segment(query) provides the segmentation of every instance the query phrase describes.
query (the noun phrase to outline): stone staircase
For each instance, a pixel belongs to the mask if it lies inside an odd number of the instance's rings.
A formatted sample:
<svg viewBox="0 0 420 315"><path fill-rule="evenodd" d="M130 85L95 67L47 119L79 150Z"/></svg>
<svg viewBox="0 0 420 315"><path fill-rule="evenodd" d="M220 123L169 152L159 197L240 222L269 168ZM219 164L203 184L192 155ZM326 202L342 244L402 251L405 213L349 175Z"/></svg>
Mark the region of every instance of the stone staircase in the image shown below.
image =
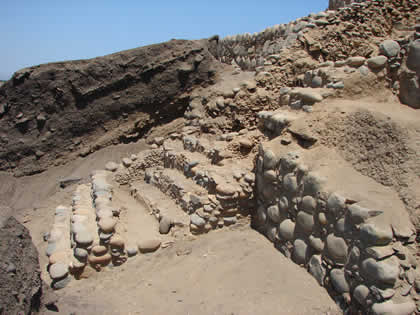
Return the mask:
<svg viewBox="0 0 420 315"><path fill-rule="evenodd" d="M94 271L100 271L107 266L118 266L126 262L128 258L134 256L140 252L145 253L157 250L161 245L162 240L159 236L158 229L158 224L145 205L140 204L129 192L123 190L115 185L112 172L107 170L101 170L92 172L90 183L78 185L73 194L71 207L58 206L55 212L55 221L52 229L48 237L48 244L46 253L49 258L48 270L52 281L52 287L56 289L62 288L68 284L71 278L70 274L77 279L86 278Z"/></svg>
<svg viewBox="0 0 420 315"><path fill-rule="evenodd" d="M190 215L190 229L192 233L197 234L204 233L217 228L234 224L241 218L246 217L253 206L253 194L254 176L252 172L253 163L252 159L243 159L240 163L231 159L231 152L227 149L228 143L224 141L213 141L207 138L202 138L188 135L178 139L166 139L162 145L163 166L148 169L145 173L145 181L157 187L176 202L184 211Z"/></svg>

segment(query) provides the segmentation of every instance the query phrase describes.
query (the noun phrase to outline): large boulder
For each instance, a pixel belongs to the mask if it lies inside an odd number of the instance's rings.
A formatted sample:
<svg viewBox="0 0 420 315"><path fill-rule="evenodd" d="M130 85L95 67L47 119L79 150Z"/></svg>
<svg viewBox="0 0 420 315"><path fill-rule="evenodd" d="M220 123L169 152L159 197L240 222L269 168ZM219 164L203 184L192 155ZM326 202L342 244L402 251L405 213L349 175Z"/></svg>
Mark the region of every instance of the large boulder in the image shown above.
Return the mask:
<svg viewBox="0 0 420 315"><path fill-rule="evenodd" d="M41 305L42 285L40 269L37 250L33 244L28 230L14 218L10 216L6 218L4 216L0 223L0 293L0 314L28 314L39 309ZM3 217L5 213L0 213Z"/></svg>

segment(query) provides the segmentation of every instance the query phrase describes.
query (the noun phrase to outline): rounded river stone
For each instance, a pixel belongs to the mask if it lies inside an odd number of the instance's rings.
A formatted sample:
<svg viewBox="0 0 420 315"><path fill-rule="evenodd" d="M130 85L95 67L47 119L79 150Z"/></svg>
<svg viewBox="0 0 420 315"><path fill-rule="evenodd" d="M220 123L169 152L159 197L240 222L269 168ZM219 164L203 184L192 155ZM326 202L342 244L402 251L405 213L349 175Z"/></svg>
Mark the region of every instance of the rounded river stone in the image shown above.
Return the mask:
<svg viewBox="0 0 420 315"><path fill-rule="evenodd" d="M305 233L309 234L312 232L314 225L314 220L313 215L307 213L303 211L300 211L297 215L297 223L300 229L304 231Z"/></svg>
<svg viewBox="0 0 420 315"><path fill-rule="evenodd" d="M265 150L264 153L263 166L265 170L273 169L275 168L278 162L278 158L275 155L273 151L269 150Z"/></svg>
<svg viewBox="0 0 420 315"><path fill-rule="evenodd" d="M204 226L206 223L206 221L202 218L196 214L195 213L191 215L190 218L191 223L197 226L198 227L204 227Z"/></svg>
<svg viewBox="0 0 420 315"><path fill-rule="evenodd" d="M92 253L96 256L101 256L107 253L107 249L106 247L101 245L97 245L92 248Z"/></svg>
<svg viewBox="0 0 420 315"><path fill-rule="evenodd" d="M277 236L277 227L273 225L273 226L268 227L266 231L267 238L272 242L274 242L276 240Z"/></svg>
<svg viewBox="0 0 420 315"><path fill-rule="evenodd" d="M100 219L98 225L103 232L108 233L112 232L114 230L115 226L117 223L118 222L114 219L106 217L107 218L104 218Z"/></svg>
<svg viewBox="0 0 420 315"><path fill-rule="evenodd" d="M82 261L87 259L88 255L88 251L86 249L80 248L75 248L74 251L74 255L77 259L82 260Z"/></svg>
<svg viewBox="0 0 420 315"><path fill-rule="evenodd" d="M362 284L360 284L354 289L353 293L353 297L362 305L366 305L367 299L370 292L369 288Z"/></svg>
<svg viewBox="0 0 420 315"><path fill-rule="evenodd" d="M267 217L266 211L263 205L260 205L257 210L257 219L259 224L261 225L265 224Z"/></svg>
<svg viewBox="0 0 420 315"><path fill-rule="evenodd" d="M306 259L307 251L308 246L307 245L304 241L300 239L296 239L294 242L293 259L297 264L305 264Z"/></svg>
<svg viewBox="0 0 420 315"><path fill-rule="evenodd" d="M290 241L294 239L294 236L295 224L292 220L288 219L285 219L279 226L279 233L282 238Z"/></svg>
<svg viewBox="0 0 420 315"><path fill-rule="evenodd" d="M326 275L326 271L324 267L322 265L322 259L320 255L313 255L309 261L308 264L309 273L316 279L321 286L323 286L325 277Z"/></svg>
<svg viewBox="0 0 420 315"><path fill-rule="evenodd" d="M333 214L336 215L345 210L345 198L336 193L332 193L329 197L327 203L328 210Z"/></svg>
<svg viewBox="0 0 420 315"><path fill-rule="evenodd" d="M302 199L301 205L301 209L306 212L312 214L313 214L316 208L317 204L316 200L311 196L304 196Z"/></svg>
<svg viewBox="0 0 420 315"><path fill-rule="evenodd" d="M75 239L76 243L82 246L89 246L93 241L93 237L91 233L85 229L83 229L76 234Z"/></svg>
<svg viewBox="0 0 420 315"><path fill-rule="evenodd" d="M375 70L379 70L385 67L386 64L388 60L389 59L385 56L377 56L375 57L369 58L367 61L368 67Z"/></svg>
<svg viewBox="0 0 420 315"><path fill-rule="evenodd" d="M324 226L328 224L328 223L325 213L321 212L318 215L318 220L320 224Z"/></svg>
<svg viewBox="0 0 420 315"><path fill-rule="evenodd" d="M388 57L397 57L400 51L400 46L397 41L391 40L385 40L380 44L379 49L380 53Z"/></svg>
<svg viewBox="0 0 420 315"><path fill-rule="evenodd" d="M283 212L287 212L288 210L289 203L287 197L284 196L280 198L278 205L279 205L279 209Z"/></svg>
<svg viewBox="0 0 420 315"><path fill-rule="evenodd" d="M162 234L168 234L171 228L173 223L172 224L172 219L167 216L163 216L160 221L159 224L159 232Z"/></svg>
<svg viewBox="0 0 420 315"><path fill-rule="evenodd" d="M283 179L283 185L285 190L293 194L297 192L298 188L297 180L293 173L288 173L290 174L285 175Z"/></svg>
<svg viewBox="0 0 420 315"><path fill-rule="evenodd" d="M312 234L309 238L309 243L312 248L317 252L322 252L324 250L324 246L325 246L323 241L322 240L322 239L315 237Z"/></svg>
<svg viewBox="0 0 420 315"><path fill-rule="evenodd" d="M268 170L264 172L264 179L268 181L268 182L272 182L276 180L277 179L277 175L275 171L273 170Z"/></svg>
<svg viewBox="0 0 420 315"><path fill-rule="evenodd" d="M267 212L268 215L271 220L276 223L279 223L281 219L280 217L280 213L279 209L277 205L273 205L273 206L268 207Z"/></svg>
<svg viewBox="0 0 420 315"><path fill-rule="evenodd" d="M138 244L138 248L141 253L148 253L156 251L160 246L161 245L161 241L156 239L150 239L152 240L147 240L139 241Z"/></svg>
<svg viewBox="0 0 420 315"><path fill-rule="evenodd" d="M337 263L339 263L344 264L346 261L348 248L346 243L344 239L339 237L337 237L332 234L331 234L327 236L327 242L326 240L328 253L331 259L332 259Z"/></svg>
<svg viewBox="0 0 420 315"><path fill-rule="evenodd" d="M68 264L66 264L58 262L50 266L49 269L50 277L54 280L62 279L63 278L67 276L68 272Z"/></svg>
<svg viewBox="0 0 420 315"><path fill-rule="evenodd" d="M310 172L304 176L303 181L304 189L304 193L310 195L314 196L319 192L322 190L322 185L323 181L321 177L317 174L313 172Z"/></svg>
<svg viewBox="0 0 420 315"><path fill-rule="evenodd" d="M349 292L350 288L348 283L345 277L345 272L341 269L334 269L330 272L330 276L332 284L335 290L340 294Z"/></svg>

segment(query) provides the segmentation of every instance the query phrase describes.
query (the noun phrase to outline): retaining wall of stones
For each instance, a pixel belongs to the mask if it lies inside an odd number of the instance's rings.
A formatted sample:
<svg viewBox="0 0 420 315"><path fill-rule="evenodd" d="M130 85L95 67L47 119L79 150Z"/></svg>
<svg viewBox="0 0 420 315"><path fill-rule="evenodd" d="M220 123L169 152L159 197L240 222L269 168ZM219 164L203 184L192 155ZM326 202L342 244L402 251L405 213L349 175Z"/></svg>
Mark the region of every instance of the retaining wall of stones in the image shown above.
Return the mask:
<svg viewBox="0 0 420 315"><path fill-rule="evenodd" d="M419 285L419 277L416 260L407 248L415 243L415 234L411 229L399 230L392 228L390 224L380 227L371 223L371 219L381 215L381 211L363 208L353 201L332 191L325 191L322 178L307 169L297 154L291 152L279 157L268 147L261 145L257 160L256 181L256 191L259 206L253 218L253 225L260 231L287 257L308 270L313 275L320 285L326 287L344 308L351 307L358 309L369 310L374 314L411 314L417 309L414 299L418 299Z"/></svg>
<svg viewBox="0 0 420 315"><path fill-rule="evenodd" d="M359 3L368 1L366 0L329 0L329 10L336 10L350 5L353 3Z"/></svg>
<svg viewBox="0 0 420 315"><path fill-rule="evenodd" d="M413 1L400 1L396 2L384 0L361 1L345 0L330 0L330 6L336 10L327 10L323 12L313 13L305 17L300 18L287 24L281 24L269 27L261 32L251 34L247 33L230 36L220 39L211 49L214 56L222 62L239 66L242 70L254 70L259 67L272 65L280 59L281 52L296 45L304 45L309 52L315 56L323 55L324 58L336 60L345 58L354 55L354 45L364 46L368 45L370 36L385 37L390 34L393 27L410 27L404 24L404 19L408 16L405 12L413 12L420 7ZM328 40L345 49L340 53L335 52L328 58L330 52L327 44L316 41L310 36L306 38L305 33L315 29L325 29L330 25L340 25L344 25L345 29L328 29L330 32ZM364 29L356 31L355 25L363 25ZM370 48L365 51L367 58L371 52ZM344 32L343 36L338 36L335 32ZM376 22L374 16L378 17Z"/></svg>
<svg viewBox="0 0 420 315"><path fill-rule="evenodd" d="M341 23L340 16L341 12L337 12L333 10L328 10L324 12L313 13L306 17L300 18L287 24L280 24L270 27L260 32L251 34L249 33L228 36L219 40L217 44L213 49L213 54L222 62L236 65L245 70L254 70L258 67L266 65L271 65L272 61L270 59L274 58L285 49L294 46L299 38L309 30L317 28L323 28L327 26ZM341 8L340 10L348 9L358 11L362 11L368 5L362 1L339 1L332 7L335 9ZM348 5L352 8L342 8ZM352 16L352 11L346 15Z"/></svg>
<svg viewBox="0 0 420 315"><path fill-rule="evenodd" d="M271 55L279 54L283 49L292 47L304 29L309 28L321 27L323 25L329 24L328 18L333 15L332 11L316 13L311 17L307 17L285 24L281 24L270 27L261 32L252 34L248 33L228 36L219 40L217 45L212 53L222 62L239 66L242 70L255 70L256 67L263 66L269 62L266 58Z"/></svg>

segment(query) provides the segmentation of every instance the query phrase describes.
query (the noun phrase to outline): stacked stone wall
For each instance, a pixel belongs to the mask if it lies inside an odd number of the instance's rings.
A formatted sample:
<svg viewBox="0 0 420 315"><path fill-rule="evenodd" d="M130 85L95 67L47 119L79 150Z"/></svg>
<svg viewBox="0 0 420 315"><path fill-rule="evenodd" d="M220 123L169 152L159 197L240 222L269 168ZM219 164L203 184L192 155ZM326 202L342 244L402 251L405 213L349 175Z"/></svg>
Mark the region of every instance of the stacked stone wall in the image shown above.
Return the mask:
<svg viewBox="0 0 420 315"><path fill-rule="evenodd" d="M291 152L278 156L267 146L262 146L257 160L256 181L256 191L259 206L253 218L253 225L260 231L287 257L308 270L316 279L320 285L328 289L337 302L345 308L369 310L374 314L410 314L415 311L416 305L413 300L418 297L414 283L417 273L417 262L410 250L415 249L415 232L409 227L401 229L396 228L390 223L377 226L375 219L383 215L382 210L370 209L360 206L358 202L334 192L326 190L324 179L316 173L308 170L298 154Z"/></svg>

